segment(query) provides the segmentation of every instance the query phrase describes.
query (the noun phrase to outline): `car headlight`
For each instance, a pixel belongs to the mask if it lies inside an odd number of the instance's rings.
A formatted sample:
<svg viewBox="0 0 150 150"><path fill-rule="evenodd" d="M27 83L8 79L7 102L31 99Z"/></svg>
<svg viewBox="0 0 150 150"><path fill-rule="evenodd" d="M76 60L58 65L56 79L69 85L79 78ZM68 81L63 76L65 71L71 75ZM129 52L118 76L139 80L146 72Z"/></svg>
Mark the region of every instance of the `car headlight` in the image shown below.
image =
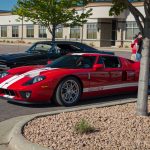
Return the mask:
<svg viewBox="0 0 150 150"><path fill-rule="evenodd" d="M0 78L2 78L8 75L9 73L5 71L1 72L0 73Z"/></svg>
<svg viewBox="0 0 150 150"><path fill-rule="evenodd" d="M32 79L32 84L37 83L35 82L39 82L45 79L45 77L43 76L37 76Z"/></svg>
<svg viewBox="0 0 150 150"><path fill-rule="evenodd" d="M43 76L37 76L33 78L24 84L25 85L30 85L41 81L45 79L47 77Z"/></svg>

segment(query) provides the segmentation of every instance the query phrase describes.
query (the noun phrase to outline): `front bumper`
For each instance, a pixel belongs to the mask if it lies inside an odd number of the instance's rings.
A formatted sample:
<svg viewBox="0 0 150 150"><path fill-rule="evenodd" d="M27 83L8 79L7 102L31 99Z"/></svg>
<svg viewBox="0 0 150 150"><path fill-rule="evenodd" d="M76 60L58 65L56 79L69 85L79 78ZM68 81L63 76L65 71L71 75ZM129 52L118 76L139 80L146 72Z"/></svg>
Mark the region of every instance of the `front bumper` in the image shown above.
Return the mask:
<svg viewBox="0 0 150 150"><path fill-rule="evenodd" d="M21 101L16 100L11 98L0 96L0 98L1 98L8 101L8 102L12 103L16 104L14 103L19 104L31 105L35 105L39 104L37 105L42 104L42 105L45 104L51 104L51 101L47 102L42 102L44 101L39 102L41 101L35 102Z"/></svg>
<svg viewBox="0 0 150 150"><path fill-rule="evenodd" d="M4 99L7 99L9 101L18 103L23 104L39 104L50 103L51 99L51 95L52 95L50 91L51 90L46 89L48 90L43 90L37 89L33 90L29 89L31 90L26 90L30 88L28 88L20 90L14 89L2 89L1 87L0 92L0 97ZM28 92L30 91L31 92L31 96L29 98L25 98L24 94L22 93Z"/></svg>

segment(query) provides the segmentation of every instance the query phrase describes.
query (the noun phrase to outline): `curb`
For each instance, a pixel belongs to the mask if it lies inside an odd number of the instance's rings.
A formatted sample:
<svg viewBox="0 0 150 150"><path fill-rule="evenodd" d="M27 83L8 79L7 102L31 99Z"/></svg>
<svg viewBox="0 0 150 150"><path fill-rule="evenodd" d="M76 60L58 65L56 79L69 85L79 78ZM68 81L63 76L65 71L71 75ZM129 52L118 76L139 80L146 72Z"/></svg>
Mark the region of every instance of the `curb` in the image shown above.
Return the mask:
<svg viewBox="0 0 150 150"><path fill-rule="evenodd" d="M131 49L129 48L109 48L111 47L105 48L101 47L96 49L107 51L120 52L131 52Z"/></svg>
<svg viewBox="0 0 150 150"><path fill-rule="evenodd" d="M37 118L46 116L51 115L58 114L64 112L68 112L84 110L92 108L96 108L107 107L111 106L124 104L129 103L136 102L136 99L127 99L125 100L121 100L106 102L100 103L102 104L97 103L89 106L81 106L77 108L72 108L64 110L60 110L52 112L42 113L29 116L24 119L15 125L13 129L11 131L9 135L10 142L9 143L8 147L12 150L54 150L51 148L46 148L39 145L31 142L26 139L22 134L23 128L26 123L32 120Z"/></svg>

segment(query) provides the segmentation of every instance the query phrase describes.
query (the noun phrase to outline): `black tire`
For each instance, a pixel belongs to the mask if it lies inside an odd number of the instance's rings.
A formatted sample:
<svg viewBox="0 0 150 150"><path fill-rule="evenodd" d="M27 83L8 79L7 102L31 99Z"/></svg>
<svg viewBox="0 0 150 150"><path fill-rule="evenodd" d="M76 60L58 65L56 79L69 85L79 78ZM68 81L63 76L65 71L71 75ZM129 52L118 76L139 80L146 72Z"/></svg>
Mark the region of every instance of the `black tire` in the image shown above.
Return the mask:
<svg viewBox="0 0 150 150"><path fill-rule="evenodd" d="M75 105L79 100L81 96L81 85L79 81L74 77L68 77L66 78L60 82L57 88L55 94L55 96L54 100L56 104L60 105L67 106L67 107ZM70 83L70 89L68 86L68 89L65 89L66 84L67 85L69 86ZM74 87L72 90L71 85L71 83ZM77 91L76 92L76 93L73 92Z"/></svg>

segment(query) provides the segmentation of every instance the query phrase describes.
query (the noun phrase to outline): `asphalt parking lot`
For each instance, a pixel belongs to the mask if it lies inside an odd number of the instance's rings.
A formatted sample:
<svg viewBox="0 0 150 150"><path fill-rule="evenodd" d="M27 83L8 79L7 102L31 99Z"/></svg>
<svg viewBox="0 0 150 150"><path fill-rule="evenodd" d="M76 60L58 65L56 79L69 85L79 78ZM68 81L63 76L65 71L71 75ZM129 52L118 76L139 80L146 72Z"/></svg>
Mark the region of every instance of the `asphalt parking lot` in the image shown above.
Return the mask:
<svg viewBox="0 0 150 150"><path fill-rule="evenodd" d="M0 122L11 118L20 116L33 114L38 113L49 112L58 110L62 110L71 107L57 106L55 104L35 105L25 105L10 103L3 99L0 99ZM102 98L88 100L80 101L78 105L73 107L72 108L80 106L91 105L99 103L104 103L110 101L117 101L121 99L121 100L132 99L130 100L136 99L136 94L125 94L121 95L117 95L106 97L100 97Z"/></svg>
<svg viewBox="0 0 150 150"><path fill-rule="evenodd" d="M55 104L45 105L20 105L9 103L6 100L0 99L0 122L10 118L19 116L23 115L27 115L32 114L45 112L57 110L61 110L66 108L67 107L62 107L54 105ZM94 103L100 103L102 102L116 100L129 98L134 99L136 98L136 94L129 94L127 95L123 95L106 97L97 99L87 100L80 102L78 106L75 107L77 107L80 105L90 105ZM8 53L17 52L25 51L30 45L6 45L0 44L0 54L4 53ZM130 58L131 53L129 52L119 51L115 51L115 54L121 56L123 56L127 58Z"/></svg>

